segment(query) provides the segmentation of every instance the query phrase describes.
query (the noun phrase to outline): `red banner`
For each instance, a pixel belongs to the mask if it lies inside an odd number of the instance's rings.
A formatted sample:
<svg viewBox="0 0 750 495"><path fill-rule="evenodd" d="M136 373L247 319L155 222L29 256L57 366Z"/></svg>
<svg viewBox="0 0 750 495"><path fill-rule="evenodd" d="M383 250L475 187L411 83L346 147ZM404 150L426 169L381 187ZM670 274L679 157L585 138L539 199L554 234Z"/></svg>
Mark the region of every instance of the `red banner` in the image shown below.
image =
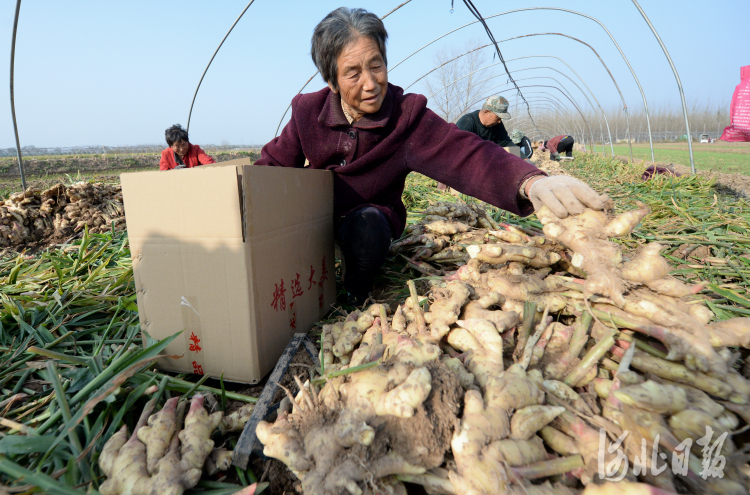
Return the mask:
<svg viewBox="0 0 750 495"><path fill-rule="evenodd" d="M750 66L745 66L741 68L741 82L736 88L732 98L730 115L731 119L731 125L726 127L720 139L729 142L750 142Z"/></svg>

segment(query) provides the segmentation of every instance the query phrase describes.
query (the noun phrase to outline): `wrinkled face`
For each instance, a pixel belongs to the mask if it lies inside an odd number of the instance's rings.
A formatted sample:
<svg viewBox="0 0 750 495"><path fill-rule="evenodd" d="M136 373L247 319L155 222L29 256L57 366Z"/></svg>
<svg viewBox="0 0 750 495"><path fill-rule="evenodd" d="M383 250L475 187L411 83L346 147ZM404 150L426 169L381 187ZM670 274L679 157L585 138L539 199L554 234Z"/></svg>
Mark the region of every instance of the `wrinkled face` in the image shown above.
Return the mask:
<svg viewBox="0 0 750 495"><path fill-rule="evenodd" d="M180 140L172 144L171 148L181 157L185 156L188 151L189 147L189 141Z"/></svg>
<svg viewBox="0 0 750 495"><path fill-rule="evenodd" d="M360 37L347 45L337 59L337 76L338 90L334 90L330 82L331 91L339 92L347 110L356 121L363 115L376 112L380 109L387 91L387 71L385 63L376 42L368 37Z"/></svg>
<svg viewBox="0 0 750 495"><path fill-rule="evenodd" d="M483 117L480 119L482 123L485 127L492 127L500 123L503 120L493 112L488 110L483 109L481 112Z"/></svg>

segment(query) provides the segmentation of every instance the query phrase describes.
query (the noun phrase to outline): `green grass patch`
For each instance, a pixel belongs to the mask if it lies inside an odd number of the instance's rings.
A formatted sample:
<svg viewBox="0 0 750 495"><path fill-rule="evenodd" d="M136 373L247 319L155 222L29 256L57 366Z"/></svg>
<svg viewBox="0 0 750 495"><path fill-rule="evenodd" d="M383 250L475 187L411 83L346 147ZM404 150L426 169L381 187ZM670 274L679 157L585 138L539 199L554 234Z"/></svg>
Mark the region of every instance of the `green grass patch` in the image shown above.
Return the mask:
<svg viewBox="0 0 750 495"><path fill-rule="evenodd" d="M714 150L697 149L694 147L694 158L696 169L700 171L710 171L724 173L739 173L745 175L750 175L750 155L741 148L721 148ZM656 144L654 148L654 154L657 162L664 162L677 164L690 167L690 160L687 144L680 145L682 149L678 148L676 144L670 144L668 148ZM638 145L633 147L633 160L650 162L651 158L650 147ZM629 150L628 146L619 145L614 147L615 154L624 157L629 157Z"/></svg>

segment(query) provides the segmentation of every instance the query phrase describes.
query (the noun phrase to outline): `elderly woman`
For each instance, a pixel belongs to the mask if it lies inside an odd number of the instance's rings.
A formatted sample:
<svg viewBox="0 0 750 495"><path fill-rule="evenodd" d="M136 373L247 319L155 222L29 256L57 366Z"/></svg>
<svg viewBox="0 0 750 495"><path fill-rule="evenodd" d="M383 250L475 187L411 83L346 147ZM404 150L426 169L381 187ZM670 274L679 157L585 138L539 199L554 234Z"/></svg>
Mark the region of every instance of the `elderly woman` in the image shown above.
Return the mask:
<svg viewBox="0 0 750 495"><path fill-rule="evenodd" d="M307 159L311 168L331 170L334 174L334 209L337 236L342 248L346 269L344 284L349 294L349 302L356 305L363 303L372 287L374 276L384 262L392 238L400 237L405 227L406 210L401 198L407 174L418 172L474 197L513 213L525 216L545 204L560 217L581 212L585 205L597 209L604 207L600 196L582 182L568 177L549 177L532 165L472 133L460 130L427 108L427 98L418 94L405 94L402 88L388 83L386 48L387 33L381 19L365 10L342 7L328 14L315 28L312 39L311 55L328 87L314 93L297 95L293 100L291 119L279 136L264 146L256 165L303 167Z"/></svg>

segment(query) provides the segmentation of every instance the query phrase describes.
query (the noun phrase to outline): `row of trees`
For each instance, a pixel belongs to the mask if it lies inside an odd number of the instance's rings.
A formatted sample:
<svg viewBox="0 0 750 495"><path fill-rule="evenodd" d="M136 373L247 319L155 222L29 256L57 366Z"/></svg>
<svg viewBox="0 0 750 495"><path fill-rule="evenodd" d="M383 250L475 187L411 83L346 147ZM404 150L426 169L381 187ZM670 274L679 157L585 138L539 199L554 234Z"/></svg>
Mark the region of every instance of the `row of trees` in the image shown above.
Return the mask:
<svg viewBox="0 0 750 495"><path fill-rule="evenodd" d="M648 128L646 114L640 100L628 108L628 115L619 107L604 107L604 116L592 99L593 108L572 83L562 76L549 71L569 89L575 92L571 95L578 105L578 110L557 90L529 88L522 90L530 110L519 95L512 92L503 93L510 102L513 120L504 123L509 132L516 127L521 128L530 137L546 137L550 134L570 134L590 140L588 126L597 142L609 142L610 134L613 141L625 141L628 135L628 119L631 139L635 142L648 142ZM491 51L478 49L484 44L472 40L463 47L449 47L436 51L434 58L435 70L424 79L423 87L431 108L449 122L455 122L464 114L480 108L487 97L498 91L512 87L510 83L502 88L495 88L510 81L506 76L498 76L503 70L497 59L488 55ZM729 101L692 101L688 109L692 137L697 140L702 133L718 139L726 126L730 124ZM652 138L655 142L686 140L685 123L681 104L652 104L648 107ZM520 87L527 84L555 85L553 81L519 82ZM519 72L514 78L523 78Z"/></svg>

